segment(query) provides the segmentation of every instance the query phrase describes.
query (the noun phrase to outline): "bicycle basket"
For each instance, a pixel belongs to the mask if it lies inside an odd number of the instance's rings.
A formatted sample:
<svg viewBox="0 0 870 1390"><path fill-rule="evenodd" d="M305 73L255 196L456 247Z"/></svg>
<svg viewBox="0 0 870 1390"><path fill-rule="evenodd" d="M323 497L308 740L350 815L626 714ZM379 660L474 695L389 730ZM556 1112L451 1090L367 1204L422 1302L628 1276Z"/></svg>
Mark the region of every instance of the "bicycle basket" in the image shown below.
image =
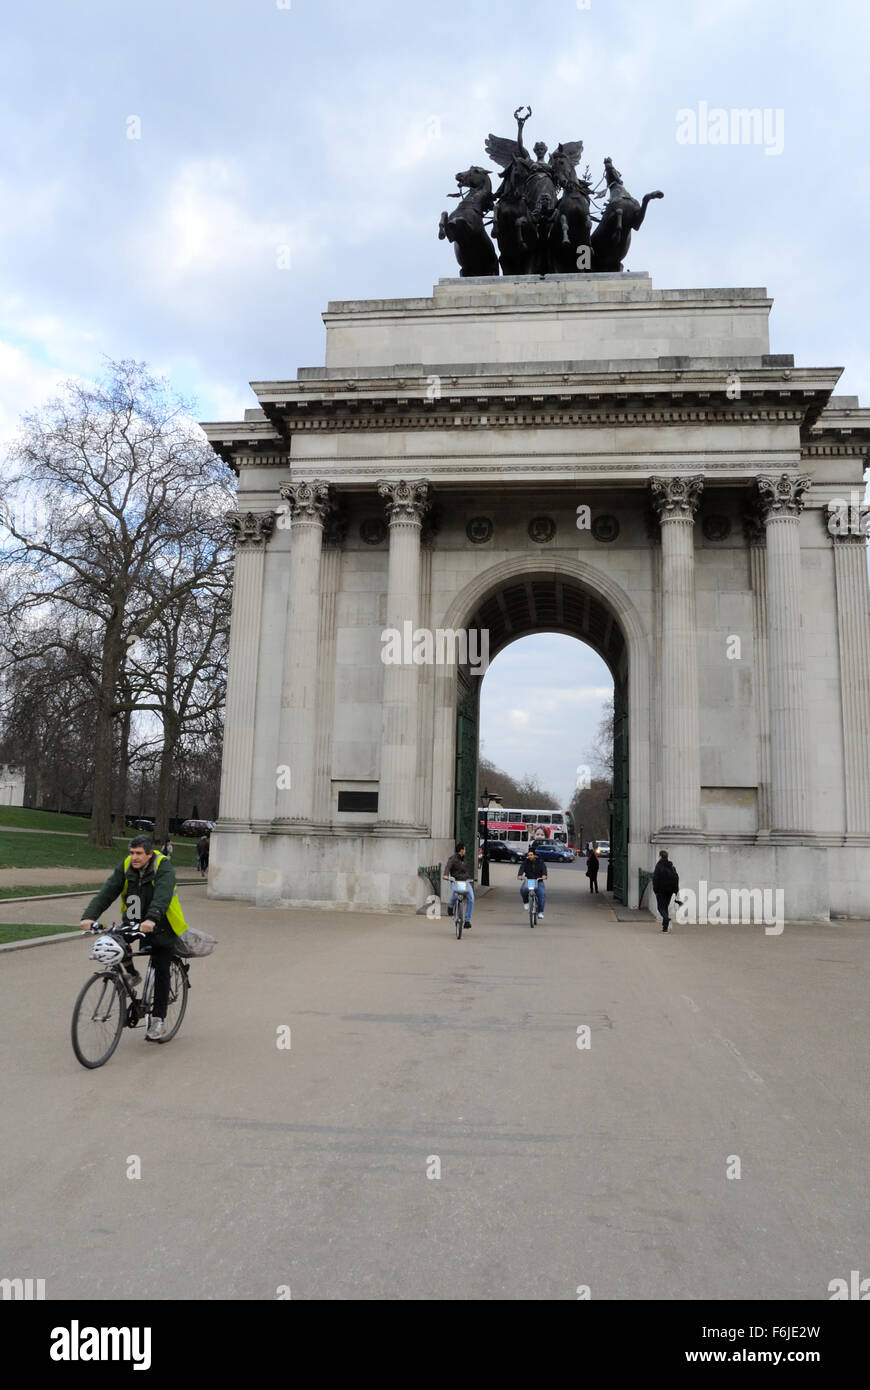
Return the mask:
<svg viewBox="0 0 870 1390"><path fill-rule="evenodd" d="M186 931L176 939L174 944L175 954L185 958L190 958L206 956L212 953L217 943L216 939L202 930L189 926Z"/></svg>

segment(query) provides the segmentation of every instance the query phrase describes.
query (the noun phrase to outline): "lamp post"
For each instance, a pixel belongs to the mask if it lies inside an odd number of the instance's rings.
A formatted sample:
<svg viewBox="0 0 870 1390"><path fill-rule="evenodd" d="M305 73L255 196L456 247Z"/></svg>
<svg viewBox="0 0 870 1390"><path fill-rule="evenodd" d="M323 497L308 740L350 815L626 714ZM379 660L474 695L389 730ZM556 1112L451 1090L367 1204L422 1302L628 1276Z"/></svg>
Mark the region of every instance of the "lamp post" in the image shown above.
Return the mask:
<svg viewBox="0 0 870 1390"><path fill-rule="evenodd" d="M481 796L485 813L484 822L483 848L480 881L482 886L490 886L489 869L488 838L488 811L493 803L500 803L502 798L496 794L489 793L485 788Z"/></svg>

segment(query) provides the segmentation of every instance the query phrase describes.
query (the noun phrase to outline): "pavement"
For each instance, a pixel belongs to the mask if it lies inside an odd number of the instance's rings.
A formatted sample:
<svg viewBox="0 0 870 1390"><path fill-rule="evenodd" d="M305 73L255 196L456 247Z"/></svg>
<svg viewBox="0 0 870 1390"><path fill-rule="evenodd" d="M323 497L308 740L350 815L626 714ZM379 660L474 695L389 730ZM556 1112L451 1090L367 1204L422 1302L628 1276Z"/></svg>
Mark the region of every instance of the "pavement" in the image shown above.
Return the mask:
<svg viewBox="0 0 870 1390"><path fill-rule="evenodd" d="M472 930L457 941L449 918L262 909L207 899L201 886L182 893L186 918L219 938L215 954L190 966L193 986L182 1030L166 1047L127 1030L106 1067L86 1072L72 1054L68 1029L75 996L92 968L86 939L3 955L0 1091L6 1173L0 1276L44 1278L47 1298L273 1299L288 1286L293 1299L574 1300L585 1285L594 1299L827 1299L829 1281L869 1269L866 965L870 923L788 924L780 937L751 926L688 926L663 935L652 918L618 923L608 895L590 898L581 865L550 867L545 920L530 931L511 866L492 866L492 890L476 903ZM4 907L5 920L75 922L76 899Z"/></svg>

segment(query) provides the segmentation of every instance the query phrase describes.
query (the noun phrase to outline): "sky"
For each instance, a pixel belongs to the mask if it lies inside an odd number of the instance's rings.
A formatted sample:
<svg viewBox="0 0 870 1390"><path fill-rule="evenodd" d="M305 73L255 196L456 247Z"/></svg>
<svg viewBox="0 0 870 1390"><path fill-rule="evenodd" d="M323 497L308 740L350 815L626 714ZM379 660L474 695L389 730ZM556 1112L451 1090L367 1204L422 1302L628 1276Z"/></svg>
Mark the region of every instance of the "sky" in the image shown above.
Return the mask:
<svg viewBox="0 0 870 1390"><path fill-rule="evenodd" d="M633 194L662 189L632 247L626 267L651 273L655 287L762 286L772 295L771 351L793 353L798 366L846 367L838 391L870 403L868 300L867 62L870 8L858 0L663 0L541 0L535 7L510 0L441 0L437 5L373 0L153 0L137 6L114 0L46 1L6 12L0 66L0 439L10 436L21 413L40 406L63 377L96 375L105 357L143 359L194 401L200 420L233 420L255 402L248 381L286 378L324 359L323 311L329 300L428 295L438 278L458 273L451 247L436 236L456 170L487 163L482 143L489 132L514 137L514 107L532 105L525 143L582 140L594 176L610 154ZM708 113L755 107L767 114L768 134L760 143L711 143ZM502 732L484 729L487 755L499 762L517 733L507 713ZM585 688L607 683L590 653L578 675ZM513 690L516 709L530 709L537 686Z"/></svg>

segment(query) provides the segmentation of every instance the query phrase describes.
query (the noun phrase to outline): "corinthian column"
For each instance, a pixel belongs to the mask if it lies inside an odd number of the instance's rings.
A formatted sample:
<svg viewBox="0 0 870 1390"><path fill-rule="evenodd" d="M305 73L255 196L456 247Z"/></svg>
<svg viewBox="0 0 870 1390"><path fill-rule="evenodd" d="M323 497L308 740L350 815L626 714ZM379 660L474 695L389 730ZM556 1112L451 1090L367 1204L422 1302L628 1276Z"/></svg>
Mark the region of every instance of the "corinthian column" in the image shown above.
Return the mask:
<svg viewBox="0 0 870 1390"><path fill-rule="evenodd" d="M757 830L760 835L769 836L771 819L770 796L770 735L768 681L768 644L766 556L766 529L759 514L756 496L743 509L743 531L749 547L750 575L753 611L754 661L754 692L757 726Z"/></svg>
<svg viewBox="0 0 870 1390"><path fill-rule="evenodd" d="M386 627L399 634L402 645L402 660L384 665L383 708L378 824L381 829L414 827L417 823L416 790L418 716L418 667L411 661L410 642L404 641L408 623L411 635L417 628L420 601L421 555L421 525L428 503L429 485L424 479L413 482L379 482L378 491L384 499L389 520L390 534Z"/></svg>
<svg viewBox="0 0 870 1390"><path fill-rule="evenodd" d="M274 526L274 512L263 513L228 513L227 522L235 534L236 543L230 639L228 658L226 706L221 783L220 820L247 821L250 816L250 797L259 648L261 621L265 548Z"/></svg>
<svg viewBox="0 0 870 1390"><path fill-rule="evenodd" d="M661 606L662 622L659 695L662 718L662 830L700 830L700 769L697 652L694 570L694 521L704 484L701 474L688 478L650 478L652 504L659 517L661 532Z"/></svg>
<svg viewBox="0 0 870 1390"><path fill-rule="evenodd" d="M324 523L332 507L329 485L319 480L282 485L279 493L290 503L291 535L289 589L282 689L279 746L276 761L276 821L311 823L313 816L315 784L314 770L317 724L318 639L320 622L320 578Z"/></svg>
<svg viewBox="0 0 870 1390"><path fill-rule="evenodd" d="M862 506L850 509L848 526L844 526L841 507L828 504L828 530L833 538L840 662L840 682L843 726L846 823L846 833L870 834L870 591L868 587L866 538L870 528L870 507Z"/></svg>
<svg viewBox="0 0 870 1390"><path fill-rule="evenodd" d="M765 526L767 542L766 590L767 606L770 719L771 788L771 830L774 834L806 832L808 825L808 776L804 695L805 669L801 628L800 515L803 508L803 494L811 484L809 476L793 476L784 473L779 477L761 476L757 480L760 513Z"/></svg>

